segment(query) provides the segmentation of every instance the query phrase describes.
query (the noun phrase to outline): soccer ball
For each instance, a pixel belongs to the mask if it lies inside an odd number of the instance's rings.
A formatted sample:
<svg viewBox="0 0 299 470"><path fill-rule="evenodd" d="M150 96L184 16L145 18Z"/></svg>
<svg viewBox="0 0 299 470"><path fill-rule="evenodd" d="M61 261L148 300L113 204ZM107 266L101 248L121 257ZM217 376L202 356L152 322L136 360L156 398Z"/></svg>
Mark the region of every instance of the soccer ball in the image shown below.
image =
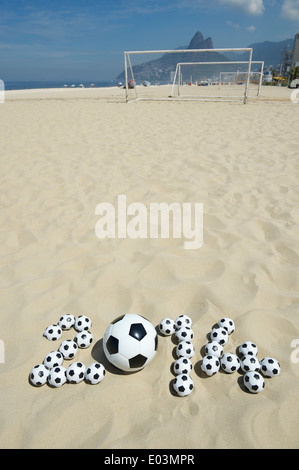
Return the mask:
<svg viewBox="0 0 299 470"><path fill-rule="evenodd" d="M240 365L241 365L241 369L245 372L252 371L259 371L260 369L260 363L257 358L258 357L248 354L242 357Z"/></svg>
<svg viewBox="0 0 299 470"><path fill-rule="evenodd" d="M193 331L191 328L183 326L183 327L176 331L176 336L179 341L192 341L193 337L194 336Z"/></svg>
<svg viewBox="0 0 299 470"><path fill-rule="evenodd" d="M52 369L53 367L57 367L62 365L63 361L63 356L61 352L57 351L52 351L46 356L43 362L43 365L48 369Z"/></svg>
<svg viewBox="0 0 299 470"><path fill-rule="evenodd" d="M212 341L212 342L207 343L205 347L205 351L206 355L213 355L219 358L222 356L223 352L223 348L221 344L216 341Z"/></svg>
<svg viewBox="0 0 299 470"><path fill-rule="evenodd" d="M175 321L175 327L177 330L183 327L187 327L191 328L192 324L192 321L190 317L186 315L181 315L177 317Z"/></svg>
<svg viewBox="0 0 299 470"><path fill-rule="evenodd" d="M55 341L61 338L62 331L60 326L56 324L54 324L49 326L45 329L45 330L43 334L44 337L51 341Z"/></svg>
<svg viewBox="0 0 299 470"><path fill-rule="evenodd" d="M173 385L173 387L177 394L182 397L190 394L194 388L193 380L191 378L188 374L179 374L175 379Z"/></svg>
<svg viewBox="0 0 299 470"><path fill-rule="evenodd" d="M221 327L217 327L213 328L210 334L210 337L211 341L216 341L223 346L227 344L228 342L228 333L226 329Z"/></svg>
<svg viewBox="0 0 299 470"><path fill-rule="evenodd" d="M157 333L154 327L148 320L141 316L136 314L127 314L117 318L109 325L104 334L103 343L104 352L109 362L121 370L128 372L134 372L140 370L152 361L157 351L158 339Z"/></svg>
<svg viewBox="0 0 299 470"><path fill-rule="evenodd" d="M220 366L220 362L218 358L216 356L210 355L205 355L202 360L201 369L209 376L211 376L215 374L219 371Z"/></svg>
<svg viewBox="0 0 299 470"><path fill-rule="evenodd" d="M279 375L280 373L280 366L279 362L275 359L271 357L266 357L261 360L260 364L261 366L261 370L262 374L266 377L271 377L271 378Z"/></svg>
<svg viewBox="0 0 299 470"><path fill-rule="evenodd" d="M189 341L180 341L176 348L176 354L178 357L178 358L182 357L186 357L190 359L190 358L194 356L195 353L193 344Z"/></svg>
<svg viewBox="0 0 299 470"><path fill-rule="evenodd" d="M77 334L74 339L74 340L77 344L79 348L88 348L91 344L93 340L92 334L88 331L85 331L85 330L78 333Z"/></svg>
<svg viewBox="0 0 299 470"><path fill-rule="evenodd" d="M63 358L69 360L74 358L78 351L78 346L75 341L71 340L66 340L62 342L59 348L59 353L60 351L63 356Z"/></svg>
<svg viewBox="0 0 299 470"><path fill-rule="evenodd" d="M80 332L83 331L87 331L91 328L92 324L91 319L88 317L84 315L80 315L76 318L75 325L74 324L76 331Z"/></svg>
<svg viewBox="0 0 299 470"><path fill-rule="evenodd" d="M238 357L234 354L230 353L225 353L220 360L220 362L222 370L228 373L232 373L240 369L240 361Z"/></svg>
<svg viewBox="0 0 299 470"><path fill-rule="evenodd" d="M246 372L243 378L243 381L244 385L249 392L253 393L257 393L262 392L265 386L265 382L262 376L259 372L253 371L250 371Z"/></svg>
<svg viewBox="0 0 299 470"><path fill-rule="evenodd" d="M218 323L219 327L221 327L226 329L229 335L233 333L235 329L235 325L232 319L228 318L222 318Z"/></svg>
<svg viewBox="0 0 299 470"><path fill-rule="evenodd" d="M165 318L160 322L159 327L159 331L164 335L172 335L175 331L175 321L169 318Z"/></svg>
<svg viewBox="0 0 299 470"><path fill-rule="evenodd" d="M239 352L241 356L250 355L257 356L258 350L258 348L253 342L249 341L244 341L239 347Z"/></svg>
<svg viewBox="0 0 299 470"><path fill-rule="evenodd" d="M66 377L66 368L62 366L58 366L51 369L48 377L48 381L49 385L53 387L58 388L65 384L67 380Z"/></svg>
<svg viewBox="0 0 299 470"><path fill-rule="evenodd" d="M192 364L189 358L185 357L181 357L175 361L173 367L175 374L179 375L184 374L188 374L191 372L192 368Z"/></svg>
<svg viewBox="0 0 299 470"><path fill-rule="evenodd" d="M103 365L99 363L96 362L91 364L87 367L85 374L85 380L89 383L93 385L97 384L102 381L105 376L106 371Z"/></svg>
<svg viewBox="0 0 299 470"><path fill-rule="evenodd" d="M76 384L81 382L84 380L86 369L83 363L81 362L74 362L67 368L66 373L66 377L69 383Z"/></svg>
<svg viewBox="0 0 299 470"><path fill-rule="evenodd" d="M75 323L75 319L74 315L68 314L64 314L66 315L61 316L58 323L62 330L69 330Z"/></svg>
<svg viewBox="0 0 299 470"><path fill-rule="evenodd" d="M35 366L34 366L29 375L29 377L31 384L38 387L44 385L47 381L48 376L49 374L49 370L43 364L39 364Z"/></svg>

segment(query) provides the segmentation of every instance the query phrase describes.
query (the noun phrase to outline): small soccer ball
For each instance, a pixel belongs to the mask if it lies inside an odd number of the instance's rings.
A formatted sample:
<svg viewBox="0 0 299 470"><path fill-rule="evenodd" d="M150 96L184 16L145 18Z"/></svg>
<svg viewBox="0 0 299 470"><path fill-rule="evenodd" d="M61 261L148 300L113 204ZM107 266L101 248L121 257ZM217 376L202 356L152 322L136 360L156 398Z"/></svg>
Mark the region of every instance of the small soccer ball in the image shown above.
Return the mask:
<svg viewBox="0 0 299 470"><path fill-rule="evenodd" d="M189 341L180 341L176 348L176 354L178 358L181 357L185 357L189 358L189 359L193 357L195 353L193 344Z"/></svg>
<svg viewBox="0 0 299 470"><path fill-rule="evenodd" d="M218 323L219 327L225 328L227 331L229 335L233 333L235 329L235 325L232 319L228 318L224 317L226 318L222 318Z"/></svg>
<svg viewBox="0 0 299 470"><path fill-rule="evenodd" d="M231 353L225 353L220 360L220 363L222 370L228 373L233 373L238 370L239 370L240 366L240 360L235 354Z"/></svg>
<svg viewBox="0 0 299 470"><path fill-rule="evenodd" d="M192 329L184 326L175 332L176 336L179 341L192 341L193 339L194 334Z"/></svg>
<svg viewBox="0 0 299 470"><path fill-rule="evenodd" d="M95 362L95 363L90 364L87 368L85 374L85 380L89 383L93 385L97 384L102 381L105 376L106 371L104 366L100 363Z"/></svg>
<svg viewBox="0 0 299 470"><path fill-rule="evenodd" d="M47 380L49 373L49 369L47 369L44 364L39 364L35 366L34 366L29 375L29 378L32 385L39 387L43 385L47 382Z"/></svg>
<svg viewBox="0 0 299 470"><path fill-rule="evenodd" d="M279 375L280 373L280 366L279 362L275 359L271 357L266 357L261 360L260 365L261 363L261 371L264 376L267 377L271 378Z"/></svg>
<svg viewBox="0 0 299 470"><path fill-rule="evenodd" d="M69 330L75 323L75 319L74 315L70 314L66 314L62 316L61 316L58 323L62 330Z"/></svg>
<svg viewBox="0 0 299 470"><path fill-rule="evenodd" d="M187 327L191 328L192 324L192 321L190 317L186 315L181 315L177 317L175 321L175 327L177 330L183 327Z"/></svg>
<svg viewBox="0 0 299 470"><path fill-rule="evenodd" d="M76 384L81 382L84 380L86 369L83 363L81 362L74 362L68 367L66 371L66 375L67 381L73 384Z"/></svg>
<svg viewBox="0 0 299 470"><path fill-rule="evenodd" d="M75 336L74 340L77 344L79 348L88 348L92 343L93 339L92 334L88 331L81 331Z"/></svg>
<svg viewBox="0 0 299 470"><path fill-rule="evenodd" d="M184 374L188 374L191 372L192 368L192 364L189 358L185 357L181 357L175 361L173 367L174 372L178 375Z"/></svg>
<svg viewBox="0 0 299 470"><path fill-rule="evenodd" d="M52 351L46 356L43 362L44 366L48 369L52 369L53 367L57 367L62 365L64 359L62 353L58 351Z"/></svg>
<svg viewBox="0 0 299 470"><path fill-rule="evenodd" d="M140 315L134 314L126 314L117 318L109 325L104 334L103 343L103 347L105 355L109 362L118 368L126 372L133 372L141 370L152 361L156 354L158 342L158 336L155 328L147 319Z"/></svg>
<svg viewBox="0 0 299 470"><path fill-rule="evenodd" d="M175 321L169 318L165 318L163 319L162 319L159 325L159 331L164 335L171 335L174 333L175 333Z"/></svg>
<svg viewBox="0 0 299 470"><path fill-rule="evenodd" d="M44 337L51 341L55 341L61 338L62 330L60 326L56 324L54 324L49 326L48 326L45 330L43 334Z"/></svg>
<svg viewBox="0 0 299 470"><path fill-rule="evenodd" d="M259 393L263 390L265 386L265 382L262 376L259 372L253 371L250 371L246 372L243 378L243 381L244 385L249 392L254 393Z"/></svg>
<svg viewBox="0 0 299 470"><path fill-rule="evenodd" d="M207 355L203 357L201 365L201 369L209 376L211 376L215 374L219 371L220 365L220 360L215 356L211 355Z"/></svg>
<svg viewBox="0 0 299 470"><path fill-rule="evenodd" d="M226 329L222 327L217 327L213 328L210 334L210 337L211 341L216 341L223 346L227 344L228 342L228 333Z"/></svg>
<svg viewBox="0 0 299 470"><path fill-rule="evenodd" d="M248 354L242 357L240 362L241 368L244 372L253 371L259 371L261 366L260 367L260 363L257 358L258 357Z"/></svg>
<svg viewBox="0 0 299 470"><path fill-rule="evenodd" d="M244 341L239 347L239 353L241 357L245 356L246 355L250 355L257 356L258 352L258 348L257 345L250 341Z"/></svg>
<svg viewBox="0 0 299 470"><path fill-rule="evenodd" d="M78 346L76 342L72 340L66 340L62 342L59 348L59 352L62 354L64 359L69 360L74 358L78 351Z"/></svg>
<svg viewBox="0 0 299 470"><path fill-rule="evenodd" d="M91 328L92 324L91 319L88 317L84 315L79 315L76 319L75 323L75 327L76 331L80 332L83 331L87 331Z"/></svg>
<svg viewBox="0 0 299 470"><path fill-rule="evenodd" d="M66 368L62 366L58 366L51 369L48 377L48 381L49 385L53 387L58 388L65 384L67 380L66 377Z"/></svg>
<svg viewBox="0 0 299 470"><path fill-rule="evenodd" d="M182 397L185 396L190 395L194 388L193 380L191 378L188 374L179 374L175 379L173 383L173 387L177 394Z"/></svg>
<svg viewBox="0 0 299 470"><path fill-rule="evenodd" d="M212 342L207 343L205 347L205 351L206 355L213 355L219 358L222 356L223 352L223 348L221 344L216 341L212 341Z"/></svg>

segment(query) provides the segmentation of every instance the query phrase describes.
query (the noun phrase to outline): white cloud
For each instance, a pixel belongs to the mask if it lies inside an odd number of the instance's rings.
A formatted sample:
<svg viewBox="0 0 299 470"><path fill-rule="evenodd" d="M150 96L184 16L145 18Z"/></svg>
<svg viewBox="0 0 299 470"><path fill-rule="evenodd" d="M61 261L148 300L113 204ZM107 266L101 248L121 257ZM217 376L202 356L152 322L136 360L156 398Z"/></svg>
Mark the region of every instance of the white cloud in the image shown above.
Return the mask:
<svg viewBox="0 0 299 470"><path fill-rule="evenodd" d="M265 8L263 2L263 0L219 0L219 3L225 5L229 6L231 9L235 9L241 11L246 14L251 15L262 15L264 12ZM297 0L289 0L292 1L299 1Z"/></svg>
<svg viewBox="0 0 299 470"><path fill-rule="evenodd" d="M284 0L281 11L283 16L288 19L296 21L299 21L299 0Z"/></svg>
<svg viewBox="0 0 299 470"><path fill-rule="evenodd" d="M238 24L234 24L232 21L228 20L227 19L226 24L236 29L240 29L240 25Z"/></svg>
<svg viewBox="0 0 299 470"><path fill-rule="evenodd" d="M257 28L253 25L250 26L246 28L249 32L254 32L256 29Z"/></svg>

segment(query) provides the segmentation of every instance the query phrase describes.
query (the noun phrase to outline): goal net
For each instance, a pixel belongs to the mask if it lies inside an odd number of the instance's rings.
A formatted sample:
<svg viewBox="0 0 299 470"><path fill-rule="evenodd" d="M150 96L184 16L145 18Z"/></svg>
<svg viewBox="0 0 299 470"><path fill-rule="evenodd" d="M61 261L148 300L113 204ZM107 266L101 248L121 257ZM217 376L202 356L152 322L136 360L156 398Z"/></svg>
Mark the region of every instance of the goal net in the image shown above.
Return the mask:
<svg viewBox="0 0 299 470"><path fill-rule="evenodd" d="M250 77L252 62L252 48L229 48L224 49L201 49L137 51L124 52L124 59L125 65L123 73L117 78L124 82L126 102L138 100L191 100L214 101L241 101L246 103L249 95ZM236 72L236 62L238 62L238 70L246 74L246 78L238 93L229 93L223 87L219 91L219 78L221 72ZM242 60L237 61L240 56Z"/></svg>

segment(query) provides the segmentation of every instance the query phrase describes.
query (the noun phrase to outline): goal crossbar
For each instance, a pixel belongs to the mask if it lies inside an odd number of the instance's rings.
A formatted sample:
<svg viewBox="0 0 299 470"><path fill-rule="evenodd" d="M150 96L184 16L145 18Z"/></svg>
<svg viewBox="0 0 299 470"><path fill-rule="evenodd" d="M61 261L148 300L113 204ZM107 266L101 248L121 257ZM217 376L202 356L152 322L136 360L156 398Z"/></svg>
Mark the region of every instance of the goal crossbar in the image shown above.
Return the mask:
<svg viewBox="0 0 299 470"><path fill-rule="evenodd" d="M131 64L130 55L155 54L169 54L196 53L215 52L219 53L226 52L248 52L249 56L248 61L244 61L245 64L248 64L247 77L243 101L246 105L248 98L248 94L253 50L252 48L223 48L219 49L186 49L164 50L157 50L135 51L124 51L125 73L125 79L126 101L128 103L132 101L143 100L161 100L161 98L144 98L138 97L136 87L135 88L135 98L130 100L129 97L128 69L129 66L133 82L135 82L133 68ZM223 64L232 64L234 63L228 60L227 62L223 62ZM216 64L216 62L208 62L208 64ZM171 95L168 99L174 98ZM204 62L200 62L200 64L204 64ZM230 101L229 99L224 101Z"/></svg>

